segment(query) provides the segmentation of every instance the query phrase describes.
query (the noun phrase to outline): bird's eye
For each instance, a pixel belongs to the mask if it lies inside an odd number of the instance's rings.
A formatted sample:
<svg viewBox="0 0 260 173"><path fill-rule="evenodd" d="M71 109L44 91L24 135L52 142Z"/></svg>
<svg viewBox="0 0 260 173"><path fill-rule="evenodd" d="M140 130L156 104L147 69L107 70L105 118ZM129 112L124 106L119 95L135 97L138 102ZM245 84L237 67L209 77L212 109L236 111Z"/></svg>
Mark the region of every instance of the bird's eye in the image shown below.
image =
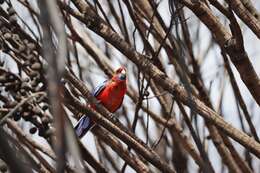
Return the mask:
<svg viewBox="0 0 260 173"><path fill-rule="evenodd" d="M122 71L121 67L120 69L118 69L117 68L116 73L120 73Z"/></svg>
<svg viewBox="0 0 260 173"><path fill-rule="evenodd" d="M123 68L120 68L116 70L116 72L117 74L122 72Z"/></svg>

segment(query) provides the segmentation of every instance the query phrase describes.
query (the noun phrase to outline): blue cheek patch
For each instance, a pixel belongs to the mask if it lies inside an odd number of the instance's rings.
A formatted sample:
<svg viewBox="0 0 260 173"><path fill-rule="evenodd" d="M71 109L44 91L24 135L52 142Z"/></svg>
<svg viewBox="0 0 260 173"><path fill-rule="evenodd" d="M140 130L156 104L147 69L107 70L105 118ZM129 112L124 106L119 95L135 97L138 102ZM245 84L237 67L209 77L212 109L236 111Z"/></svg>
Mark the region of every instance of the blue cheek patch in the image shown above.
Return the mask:
<svg viewBox="0 0 260 173"><path fill-rule="evenodd" d="M125 80L126 79L126 75L122 74L119 74L119 79L121 80Z"/></svg>

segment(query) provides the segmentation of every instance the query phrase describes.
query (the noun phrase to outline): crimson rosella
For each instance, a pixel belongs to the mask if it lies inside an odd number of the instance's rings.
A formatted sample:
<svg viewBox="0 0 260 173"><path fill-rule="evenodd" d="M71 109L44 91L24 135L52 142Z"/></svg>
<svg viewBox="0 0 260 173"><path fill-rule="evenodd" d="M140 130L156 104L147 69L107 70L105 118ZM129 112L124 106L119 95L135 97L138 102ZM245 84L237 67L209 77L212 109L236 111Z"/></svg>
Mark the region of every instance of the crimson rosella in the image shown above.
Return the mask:
<svg viewBox="0 0 260 173"><path fill-rule="evenodd" d="M123 101L123 99L127 89L126 84L126 69L123 67L119 67L114 74L111 79L105 81L94 89L93 96L95 96L100 103L105 107L112 113L114 113L121 105ZM81 138L82 137L86 134L89 129L95 125L95 122L87 115L83 115L81 119L80 119L75 127L76 134ZM90 107L94 108L94 105Z"/></svg>

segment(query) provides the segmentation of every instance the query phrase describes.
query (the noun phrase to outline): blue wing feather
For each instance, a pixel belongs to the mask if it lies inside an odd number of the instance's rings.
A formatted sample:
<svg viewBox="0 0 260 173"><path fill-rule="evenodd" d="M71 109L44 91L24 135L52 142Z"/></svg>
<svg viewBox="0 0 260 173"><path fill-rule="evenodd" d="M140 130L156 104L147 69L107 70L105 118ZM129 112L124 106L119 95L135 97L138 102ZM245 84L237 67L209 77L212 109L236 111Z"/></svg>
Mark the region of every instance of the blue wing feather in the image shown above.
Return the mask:
<svg viewBox="0 0 260 173"><path fill-rule="evenodd" d="M82 138L87 132L90 129L94 126L94 123L89 116L85 115L84 114L80 120L79 120L77 124L74 128L78 137ZM108 82L108 80L105 80L105 81L96 87L92 93L92 95L96 97L103 91L106 86L106 85Z"/></svg>
<svg viewBox="0 0 260 173"><path fill-rule="evenodd" d="M93 123L90 118L89 116L83 115L80 120L79 120L77 124L74 128L78 137L81 137L79 138L83 137L90 128L93 127Z"/></svg>
<svg viewBox="0 0 260 173"><path fill-rule="evenodd" d="M96 87L93 92L92 95L96 97L103 91L106 86L108 82L108 80L105 80L105 81Z"/></svg>

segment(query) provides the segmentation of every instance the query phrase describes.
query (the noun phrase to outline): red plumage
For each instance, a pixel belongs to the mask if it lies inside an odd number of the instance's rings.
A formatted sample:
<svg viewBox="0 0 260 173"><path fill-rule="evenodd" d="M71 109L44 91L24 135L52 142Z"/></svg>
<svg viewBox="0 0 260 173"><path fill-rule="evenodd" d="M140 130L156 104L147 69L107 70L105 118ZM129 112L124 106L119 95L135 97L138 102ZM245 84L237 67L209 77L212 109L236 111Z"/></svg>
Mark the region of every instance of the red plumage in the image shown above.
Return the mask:
<svg viewBox="0 0 260 173"><path fill-rule="evenodd" d="M115 73L110 80L106 81L99 86L95 89L93 95L99 100L101 104L105 107L112 113L116 111L121 105L123 101L124 96L127 90L126 83L126 69L123 67L118 68ZM89 116L85 115L79 120L79 121L75 127L76 132L79 137L83 137L86 132L94 125L94 123Z"/></svg>
<svg viewBox="0 0 260 173"><path fill-rule="evenodd" d="M126 92L126 82L124 81L116 81L110 80L106 87L104 89L97 97L97 99L101 101L101 105L102 103L109 111L113 113L114 112L121 106L124 96Z"/></svg>

